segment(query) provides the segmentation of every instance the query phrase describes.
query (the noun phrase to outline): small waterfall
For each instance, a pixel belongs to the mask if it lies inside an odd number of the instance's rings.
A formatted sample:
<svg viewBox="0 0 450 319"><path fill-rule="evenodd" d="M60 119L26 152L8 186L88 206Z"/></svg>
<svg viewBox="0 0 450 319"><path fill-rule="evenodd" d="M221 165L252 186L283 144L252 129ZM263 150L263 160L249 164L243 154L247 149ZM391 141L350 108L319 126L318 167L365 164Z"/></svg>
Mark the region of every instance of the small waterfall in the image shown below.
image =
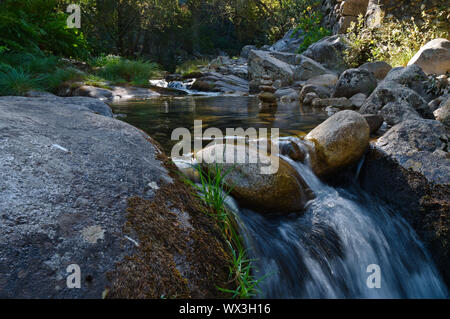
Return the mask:
<svg viewBox="0 0 450 319"><path fill-rule="evenodd" d="M266 217L247 209L239 209L235 203L231 205L238 214L241 225L241 232L249 250L250 257L256 259L257 277L265 277L260 285L261 297L270 298L447 298L448 292L433 263L416 234L406 221L388 207L365 193L356 186L352 189L337 189L324 184L317 178L308 166L285 158L300 174L316 194L316 198L310 202L304 214L273 218ZM372 264L379 265L381 272L381 288L369 288L366 283L369 275L366 268Z"/></svg>

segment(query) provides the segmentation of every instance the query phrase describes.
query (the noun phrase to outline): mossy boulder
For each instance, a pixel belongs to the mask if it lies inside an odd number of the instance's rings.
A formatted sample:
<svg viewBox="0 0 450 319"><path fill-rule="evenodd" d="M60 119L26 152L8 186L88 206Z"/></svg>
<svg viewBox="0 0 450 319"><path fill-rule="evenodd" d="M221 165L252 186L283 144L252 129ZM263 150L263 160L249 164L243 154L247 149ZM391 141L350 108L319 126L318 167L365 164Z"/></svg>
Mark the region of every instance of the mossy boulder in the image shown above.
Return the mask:
<svg viewBox="0 0 450 319"><path fill-rule="evenodd" d="M313 198L312 193L304 181L295 169L284 160L273 154L269 155L265 152L252 147L240 145L222 145L218 144L207 147L196 154L197 160L201 161L201 165L207 170L214 172L217 167L216 163L224 162L218 165L224 171L229 171L224 180L226 187L231 190L231 195L241 204L262 213L276 215L302 211L308 200ZM235 159L233 162L229 161L230 156ZM252 157L258 160L250 163ZM272 162L274 170L269 169ZM224 163L226 159L228 163Z"/></svg>

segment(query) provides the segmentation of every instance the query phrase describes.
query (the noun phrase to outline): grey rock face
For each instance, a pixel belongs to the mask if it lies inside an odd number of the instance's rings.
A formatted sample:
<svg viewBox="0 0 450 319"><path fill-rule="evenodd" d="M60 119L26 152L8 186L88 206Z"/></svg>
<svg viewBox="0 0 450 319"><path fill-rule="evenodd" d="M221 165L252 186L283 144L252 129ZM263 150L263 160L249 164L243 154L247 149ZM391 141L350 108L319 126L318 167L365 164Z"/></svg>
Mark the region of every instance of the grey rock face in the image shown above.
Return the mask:
<svg viewBox="0 0 450 319"><path fill-rule="evenodd" d="M428 102L432 101L431 100L431 96L428 95L427 88L429 84L427 77L420 67L416 65L411 65L404 68L400 67L392 69L386 76L384 80L387 81L393 81L398 83L415 91Z"/></svg>
<svg viewBox="0 0 450 319"><path fill-rule="evenodd" d="M289 30L282 39L278 41L270 47L270 50L273 51L296 53L304 39L304 35L302 31L295 32L294 30Z"/></svg>
<svg viewBox="0 0 450 319"><path fill-rule="evenodd" d="M336 71L341 72L346 69L346 65L343 58L343 53L347 48L345 37L341 35L336 35L334 36L326 37L308 47L308 48L303 54L308 57L320 63L327 68Z"/></svg>
<svg viewBox="0 0 450 319"><path fill-rule="evenodd" d="M422 119L418 112L411 107L408 103L396 102L389 102L381 109L380 113L383 117L387 124L392 126L397 124L405 120Z"/></svg>
<svg viewBox="0 0 450 319"><path fill-rule="evenodd" d="M382 198L388 202L409 221L412 226L418 233L431 253L446 282L450 284L450 274L448 267L450 260L450 253L448 241L449 235L450 218L448 212L448 199L450 195L450 157L448 151L448 135L445 126L438 121L434 120L418 119L420 120L406 120L394 126L375 142L371 146L361 170L361 184L364 189Z"/></svg>
<svg viewBox="0 0 450 319"><path fill-rule="evenodd" d="M174 182L164 164L157 156L160 152L145 133L122 121L96 114L92 109L101 109L90 98L44 98L0 97L0 212L0 298L101 298L109 282L106 275L126 256L132 256L144 242L131 233L123 233L128 198L135 195L150 200L154 198L158 189ZM81 289L69 289L66 285L67 267L73 264L79 265L81 272ZM182 261L185 256L180 256L180 261L175 261L181 269L189 269L187 262L192 266L192 261ZM189 217L190 212L178 212ZM173 186L174 195L178 190ZM184 234L180 227L180 236Z"/></svg>
<svg viewBox="0 0 450 319"><path fill-rule="evenodd" d="M257 50L257 47L253 45L247 45L243 47L241 51L241 57L246 58L248 58L248 56L251 50Z"/></svg>
<svg viewBox="0 0 450 319"><path fill-rule="evenodd" d="M355 95L355 94L362 93L368 96L373 92L377 85L377 81L375 77L372 72L362 69L349 69L342 73L336 85L333 93L333 97L345 97L349 98Z"/></svg>
<svg viewBox="0 0 450 319"><path fill-rule="evenodd" d="M368 62L359 67L359 69L363 69L369 71L373 73L377 80L383 80L392 68L389 64L383 61L378 61L374 62Z"/></svg>
<svg viewBox="0 0 450 319"><path fill-rule="evenodd" d="M432 119L434 118L426 101L418 94L414 91L394 81L385 81L381 82L378 86L366 101L359 111L364 114L367 113L378 114L380 110L390 102L399 102L402 104L407 105L419 113L424 118Z"/></svg>
<svg viewBox="0 0 450 319"><path fill-rule="evenodd" d="M300 55L298 62L293 71L293 76L295 81L304 81L320 75L331 74L334 73L323 66L319 63L303 55Z"/></svg>

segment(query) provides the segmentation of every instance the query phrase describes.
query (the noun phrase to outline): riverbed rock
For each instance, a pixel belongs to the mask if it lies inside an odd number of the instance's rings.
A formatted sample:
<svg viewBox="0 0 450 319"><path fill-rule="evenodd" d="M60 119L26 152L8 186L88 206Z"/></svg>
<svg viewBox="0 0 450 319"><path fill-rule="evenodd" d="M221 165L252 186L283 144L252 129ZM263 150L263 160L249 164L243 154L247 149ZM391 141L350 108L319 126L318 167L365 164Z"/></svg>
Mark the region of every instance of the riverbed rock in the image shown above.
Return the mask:
<svg viewBox="0 0 450 319"><path fill-rule="evenodd" d="M424 45L414 56L409 62L408 65L417 65L421 67L423 71L427 74L438 74L436 75L445 74L450 72L450 41L442 38L438 38L431 41Z"/></svg>
<svg viewBox="0 0 450 319"><path fill-rule="evenodd" d="M352 103L352 104L354 107L359 109L365 102L367 100L367 96L363 93L358 93L356 94L350 98L350 100Z"/></svg>
<svg viewBox="0 0 450 319"><path fill-rule="evenodd" d="M373 73L376 79L380 81L383 80L392 68L389 64L383 61L378 61L374 62L368 62L360 66L359 69L363 69Z"/></svg>
<svg viewBox="0 0 450 319"><path fill-rule="evenodd" d="M382 116L381 115L369 114L365 114L363 115L369 126L370 132L370 134L374 134L375 133L379 130L382 125L384 120Z"/></svg>
<svg viewBox="0 0 450 319"><path fill-rule="evenodd" d="M286 52L295 53L299 48L304 38L304 34L305 33L300 30L296 31L294 29L290 29L283 37L283 38L278 41L270 47L270 50L273 51Z"/></svg>
<svg viewBox="0 0 450 319"><path fill-rule="evenodd" d="M404 121L394 126L380 138L372 143L361 170L360 179L362 187L367 191L378 196L386 201L410 223L425 243L447 284L450 284L450 272L448 266L450 262L450 232L449 200L450 196L450 157L448 151L448 131L443 124L435 120L418 119Z"/></svg>
<svg viewBox="0 0 450 319"><path fill-rule="evenodd" d="M318 86L310 84L308 84L304 86L300 92L300 97L299 97L301 101L304 100L307 94L312 92L316 93L319 98L326 98L330 97L330 89L322 86Z"/></svg>
<svg viewBox="0 0 450 319"><path fill-rule="evenodd" d="M269 155L255 148L239 145L222 145L218 144L207 147L196 154L196 158L206 170L215 172L216 162L222 162L221 169L225 171L232 170L224 179L226 186L231 189L231 195L239 201L242 205L247 206L262 213L269 214L283 214L302 211L307 201L312 198L312 194L308 187L295 169L282 159L275 155ZM278 163L279 165L275 172L269 169L270 163ZM227 156L231 156L234 162L226 161ZM254 157L257 161L250 163L249 157ZM267 169L266 174L261 170Z"/></svg>
<svg viewBox="0 0 450 319"><path fill-rule="evenodd" d="M319 98L316 92L310 92L306 94L303 100L303 104L307 105L311 105L313 101L314 100Z"/></svg>
<svg viewBox="0 0 450 319"><path fill-rule="evenodd" d="M422 118L435 119L426 101L417 93L413 90L396 82L383 80L378 86L361 107L360 112L364 114L368 113L375 114L379 114L382 108L391 102L397 102L403 105L407 105L419 113Z"/></svg>
<svg viewBox="0 0 450 319"><path fill-rule="evenodd" d="M334 98L318 99L314 99L312 103L312 106L317 107L332 107L340 109L347 109L352 108L353 105L351 101L344 97L340 97L342 98Z"/></svg>
<svg viewBox="0 0 450 319"><path fill-rule="evenodd" d="M393 81L413 90L417 93L428 102L432 100L432 95L429 94L428 89L430 85L429 80L425 74L419 66L415 65L409 65L411 66L393 68L385 77L384 81Z"/></svg>
<svg viewBox="0 0 450 319"><path fill-rule="evenodd" d="M387 124L392 126L397 124L403 121L408 120L420 119L421 117L419 113L415 109L411 107L411 105L402 101L397 101L393 102L388 102L381 110L379 114L383 117Z"/></svg>
<svg viewBox="0 0 450 319"><path fill-rule="evenodd" d="M311 45L308 48L303 54L304 55L316 61L324 66L329 69L340 73L346 69L346 64L343 57L344 53L348 46L345 36L341 35L335 35L333 36L326 37Z"/></svg>
<svg viewBox="0 0 450 319"><path fill-rule="evenodd" d="M273 80L281 80L282 85L286 86L293 82L294 76L293 69L291 65L276 58L271 55L269 51L253 50L249 53L248 64L248 72L250 80L255 80L257 81L263 78L263 76L269 76Z"/></svg>
<svg viewBox="0 0 450 319"><path fill-rule="evenodd" d="M355 95L355 94L362 93L366 95L370 95L377 86L377 81L373 73L364 69L348 69L341 74L333 92L333 97L344 97L349 98Z"/></svg>
<svg viewBox="0 0 450 319"><path fill-rule="evenodd" d="M435 115L436 120L440 121L441 122L445 125L449 127L450 127L450 99L447 99L443 106L442 106L436 110L435 110L433 114Z"/></svg>
<svg viewBox="0 0 450 319"><path fill-rule="evenodd" d="M305 81L312 78L321 75L328 74L332 74L334 73L323 66L319 63L308 57L304 55L300 55L299 61L293 70L293 79L296 81Z"/></svg>
<svg viewBox="0 0 450 319"><path fill-rule="evenodd" d="M365 152L369 144L370 129L368 123L361 114L350 110L347 110L336 113L311 131L304 139L314 142L315 148L311 157L311 165L315 173L320 176L334 172L346 166L357 162Z"/></svg>
<svg viewBox="0 0 450 319"><path fill-rule="evenodd" d="M335 74L331 73L327 73L327 74L318 75L311 78L306 81L306 84L310 84L313 85L326 87L330 88L334 88L338 80L338 76Z"/></svg>
<svg viewBox="0 0 450 319"><path fill-rule="evenodd" d="M246 58L248 58L248 56L251 50L257 50L257 47L254 45L247 45L243 47L241 51L241 57Z"/></svg>
<svg viewBox="0 0 450 319"><path fill-rule="evenodd" d="M207 297L224 297L215 287L225 284L228 279L226 246L217 228L202 210L194 208L196 200L172 171L169 161L145 133L124 122L100 115L76 102L91 98L52 98L0 97L0 238L0 298L97 298L108 297L131 298L158 298L162 296ZM65 280L78 266L81 272L79 289L70 289Z"/></svg>

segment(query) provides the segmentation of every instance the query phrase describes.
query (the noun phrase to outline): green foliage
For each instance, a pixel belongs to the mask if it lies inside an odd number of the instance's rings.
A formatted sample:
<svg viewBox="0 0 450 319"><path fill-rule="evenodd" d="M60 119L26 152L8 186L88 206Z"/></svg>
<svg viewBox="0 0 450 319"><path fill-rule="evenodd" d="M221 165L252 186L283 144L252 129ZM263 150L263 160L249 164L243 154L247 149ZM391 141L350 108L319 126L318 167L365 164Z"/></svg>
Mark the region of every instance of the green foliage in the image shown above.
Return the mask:
<svg viewBox="0 0 450 319"><path fill-rule="evenodd" d="M96 74L103 79L116 83L130 83L136 85L147 85L149 79L159 75L159 69L158 64L142 60L130 60L122 58L118 56L113 56L103 56L91 61L93 65L99 68Z"/></svg>
<svg viewBox="0 0 450 319"><path fill-rule="evenodd" d="M35 76L25 71L21 68L15 68L3 65L2 65L0 69L0 95L22 95L30 90L41 90L43 86L44 76Z"/></svg>
<svg viewBox="0 0 450 319"><path fill-rule="evenodd" d="M303 12L298 21L298 23L294 31L293 36L299 34L304 36L303 41L298 50L299 54L300 53L304 52L310 45L331 34L330 30L328 30L321 26L322 15L318 7L320 4L320 2L315 2L312 6L308 6Z"/></svg>
<svg viewBox="0 0 450 319"><path fill-rule="evenodd" d="M413 18L406 20L398 20L392 17L386 17L381 25L376 27L371 28L365 25L363 17L359 17L357 23L352 23L347 34L349 41L350 47L345 53L345 60L349 66L357 67L368 61L384 61L390 64L394 67L401 66L406 66L409 61L420 48L428 42L436 38L448 38L449 34L448 22L444 12L437 13L437 17L432 18L426 13L422 11L422 18L419 22Z"/></svg>
<svg viewBox="0 0 450 319"><path fill-rule="evenodd" d="M35 54L48 53L62 56L83 58L87 56L88 52L88 48L87 43L82 34L79 30L67 28L66 23L67 16L63 12L56 10L58 0L5 0L0 3L0 46L5 50L17 52L27 51Z"/></svg>
<svg viewBox="0 0 450 319"><path fill-rule="evenodd" d="M175 72L180 74L183 75L199 71L201 66L202 67L208 65L209 61L208 59L197 59L193 60L188 60L177 66Z"/></svg>
<svg viewBox="0 0 450 319"><path fill-rule="evenodd" d="M22 95L29 90L42 90L53 91L62 83L69 80L81 79L83 75L76 69L64 65L59 58L52 56L34 55L30 53L8 53L0 56L0 95Z"/></svg>
<svg viewBox="0 0 450 319"><path fill-rule="evenodd" d="M225 206L225 200L231 190L225 186L224 179L230 173L233 168L226 170L220 165L216 163L214 169L206 171L202 169L199 165L194 167L197 172L200 179L200 183L196 183L184 176L185 183L196 189L196 196L200 198L213 212L211 215L219 226L228 245L231 257L229 268L229 276L230 282L235 282L236 289L227 289L218 287L219 291L230 293L232 298L250 298L255 296L259 293L258 286L262 279L256 279L253 274L254 268L252 264L253 260L247 258L247 253L242 243L242 239L237 230L237 224L236 220L238 217L230 210Z"/></svg>

